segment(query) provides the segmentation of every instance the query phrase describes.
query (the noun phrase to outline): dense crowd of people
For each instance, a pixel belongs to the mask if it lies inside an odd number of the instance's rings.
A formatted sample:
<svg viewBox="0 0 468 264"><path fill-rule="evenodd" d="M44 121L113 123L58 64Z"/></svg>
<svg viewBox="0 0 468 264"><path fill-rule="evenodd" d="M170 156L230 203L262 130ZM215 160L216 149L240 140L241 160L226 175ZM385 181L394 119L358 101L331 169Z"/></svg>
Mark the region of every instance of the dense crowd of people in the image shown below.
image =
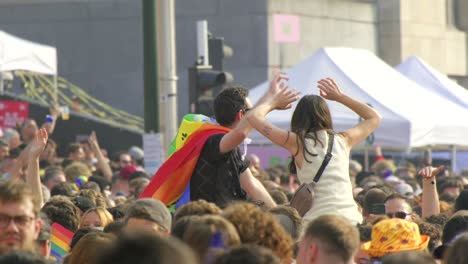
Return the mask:
<svg viewBox="0 0 468 264"><path fill-rule="evenodd" d="M409 161L397 164L376 146L376 160L369 171L363 171L361 163L349 159L352 147L362 141L380 125L380 114L370 107L343 94L333 79L322 79L317 85L319 95L306 95L301 98L292 117L290 131L275 127L264 118L267 113L290 108L301 96L287 85L287 76L279 74L271 82L269 89L255 106L249 101L247 88L230 87L221 91L214 101L214 112L218 125L192 137L198 143L190 145L197 157L191 169L186 190L191 201L174 205L143 194L156 180L143 169L144 152L136 146L109 156L99 145L98 136L93 131L86 141L69 143L65 157L57 157L57 144L52 140L55 123L59 113L54 111L40 129L34 120L26 120L15 129L5 129L0 141L0 263L66 263L71 264L94 263L99 264L138 263L206 263L210 264L253 263L344 263L415 263L468 263L468 255L464 251L468 242L468 182L464 176L452 174L442 166L433 167L429 159L415 165ZM263 169L256 154L243 155L239 147L254 128L274 143L288 150L293 158L289 168L281 166ZM326 100L333 100L349 108L362 117L361 124L342 132L334 131ZM314 182L330 146L331 159L324 167L314 187L315 201L303 217L289 203L300 184ZM65 244L56 226L71 234L70 241ZM168 160L165 169L180 170L169 161L181 157L173 155Z"/></svg>

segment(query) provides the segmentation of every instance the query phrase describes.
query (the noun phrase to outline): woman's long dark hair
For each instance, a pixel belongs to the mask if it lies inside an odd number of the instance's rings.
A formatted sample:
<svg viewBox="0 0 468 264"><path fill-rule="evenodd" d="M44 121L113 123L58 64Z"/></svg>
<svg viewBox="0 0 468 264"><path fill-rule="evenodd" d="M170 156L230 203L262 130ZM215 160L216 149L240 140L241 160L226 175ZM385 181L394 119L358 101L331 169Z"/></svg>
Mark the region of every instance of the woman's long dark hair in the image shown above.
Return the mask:
<svg viewBox="0 0 468 264"><path fill-rule="evenodd" d="M317 156L317 154L311 152L305 145L305 140L310 138L314 140L314 147L319 143L322 147L326 147L324 143L318 139L317 132L321 130L325 130L328 132L333 133L333 126L330 112L328 106L322 97L315 95L306 95L298 103L291 120L291 131L297 134L298 151L291 157L292 159L289 165L289 169L292 174L297 174L297 169L295 163L295 157L298 153L301 145L303 148L304 159L308 162L312 162L307 159L307 155Z"/></svg>

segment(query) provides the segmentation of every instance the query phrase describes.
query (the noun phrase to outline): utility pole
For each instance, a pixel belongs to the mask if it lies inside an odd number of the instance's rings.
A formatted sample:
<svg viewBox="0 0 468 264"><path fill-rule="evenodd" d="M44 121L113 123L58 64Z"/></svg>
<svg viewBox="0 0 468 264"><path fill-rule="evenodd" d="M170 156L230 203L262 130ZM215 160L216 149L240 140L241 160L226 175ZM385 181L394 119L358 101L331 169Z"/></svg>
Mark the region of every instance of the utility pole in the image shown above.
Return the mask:
<svg viewBox="0 0 468 264"><path fill-rule="evenodd" d="M156 14L156 0L142 0L143 18L143 48L144 52L143 56L144 64L144 112L145 132L148 133L150 132L159 133L159 103L158 80L157 55Z"/></svg>
<svg viewBox="0 0 468 264"><path fill-rule="evenodd" d="M160 116L161 120L161 132L163 132L163 142L164 150L168 148L171 142L177 133L178 120L177 115L177 82L178 78L176 74L176 54L175 31L174 6L174 0L158 0L157 10L158 32L159 69L160 73L159 79L161 96L161 112Z"/></svg>

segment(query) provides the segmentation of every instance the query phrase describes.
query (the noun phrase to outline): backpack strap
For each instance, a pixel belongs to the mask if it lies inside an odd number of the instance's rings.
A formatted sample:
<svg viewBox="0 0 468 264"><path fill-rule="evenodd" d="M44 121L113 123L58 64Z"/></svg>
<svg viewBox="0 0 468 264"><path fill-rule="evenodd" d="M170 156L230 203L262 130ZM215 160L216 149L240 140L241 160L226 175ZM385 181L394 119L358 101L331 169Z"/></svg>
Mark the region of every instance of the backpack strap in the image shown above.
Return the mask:
<svg viewBox="0 0 468 264"><path fill-rule="evenodd" d="M334 141L334 134L329 133L328 135L329 135L328 143L327 152L321 165L319 169L316 174L315 178L314 178L313 182L316 183L319 181L322 174L324 170L328 164L333 155L332 156L332 152Z"/></svg>

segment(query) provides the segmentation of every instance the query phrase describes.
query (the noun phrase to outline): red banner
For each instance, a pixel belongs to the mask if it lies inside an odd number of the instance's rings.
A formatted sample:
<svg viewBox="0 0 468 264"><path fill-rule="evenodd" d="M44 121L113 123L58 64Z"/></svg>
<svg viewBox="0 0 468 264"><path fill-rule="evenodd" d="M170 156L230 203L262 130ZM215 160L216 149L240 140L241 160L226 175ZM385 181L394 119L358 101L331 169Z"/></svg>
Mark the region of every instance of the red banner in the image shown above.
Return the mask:
<svg viewBox="0 0 468 264"><path fill-rule="evenodd" d="M0 128L14 128L18 122L22 122L28 118L29 114L29 103L20 101L0 101Z"/></svg>

